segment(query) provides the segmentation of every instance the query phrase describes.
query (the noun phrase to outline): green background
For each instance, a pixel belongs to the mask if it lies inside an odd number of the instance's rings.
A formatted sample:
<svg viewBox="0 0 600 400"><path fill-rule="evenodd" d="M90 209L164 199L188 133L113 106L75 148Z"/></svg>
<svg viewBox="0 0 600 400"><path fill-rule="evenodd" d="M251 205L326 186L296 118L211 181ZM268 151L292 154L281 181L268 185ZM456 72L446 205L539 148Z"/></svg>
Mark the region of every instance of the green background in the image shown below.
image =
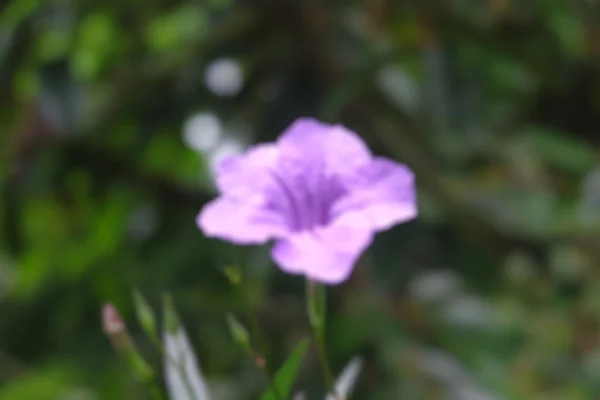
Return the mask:
<svg viewBox="0 0 600 400"><path fill-rule="evenodd" d="M270 261L267 248L240 247L204 238L193 222L198 211L213 195L210 164L216 157L244 144L273 140L296 117L310 115L356 129L376 152L408 164L417 174L420 218L379 235L347 283L329 289L327 345L336 372L356 354L365 360L355 399L600 399L600 255L599 249L600 171L596 170L600 128L600 1L590 0L327 1L7 0L0 2L0 338L0 400L41 400L146 399L147 391L134 381L101 330L100 309L107 300L117 305L142 352L158 367L159 358L136 321L130 292L138 287L157 310L162 292L171 293L217 399L251 398L266 389L264 378L229 337L225 314L233 311L245 324L244 305L254 308L269 342L271 365L279 365L308 330L301 278L283 275ZM296 385L309 391L309 398L322 398L322 385L314 349L309 350ZM209 138L218 117L222 142L210 151L197 151L189 141ZM221 269L236 264L244 271L244 295L230 285ZM204 124L190 131L190 121L200 113Z"/></svg>

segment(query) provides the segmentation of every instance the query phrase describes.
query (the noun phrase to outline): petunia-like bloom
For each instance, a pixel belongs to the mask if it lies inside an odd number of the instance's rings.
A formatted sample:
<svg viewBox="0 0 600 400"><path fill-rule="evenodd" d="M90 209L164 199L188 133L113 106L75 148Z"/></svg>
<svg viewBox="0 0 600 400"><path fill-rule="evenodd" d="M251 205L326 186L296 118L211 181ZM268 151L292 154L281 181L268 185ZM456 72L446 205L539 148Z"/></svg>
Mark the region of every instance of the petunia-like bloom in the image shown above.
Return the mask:
<svg viewBox="0 0 600 400"><path fill-rule="evenodd" d="M270 253L275 262L286 273L303 275L312 280L327 284L338 284L349 277L358 258L371 243L376 233L416 217L417 211L413 173L405 166L385 158L375 157L357 134L340 125L329 125L310 118L299 118L273 143L256 145L243 154L225 159L216 169L216 183L221 195L204 207L197 217L197 224L206 236L219 238L237 244L262 244L274 239L275 244Z"/></svg>

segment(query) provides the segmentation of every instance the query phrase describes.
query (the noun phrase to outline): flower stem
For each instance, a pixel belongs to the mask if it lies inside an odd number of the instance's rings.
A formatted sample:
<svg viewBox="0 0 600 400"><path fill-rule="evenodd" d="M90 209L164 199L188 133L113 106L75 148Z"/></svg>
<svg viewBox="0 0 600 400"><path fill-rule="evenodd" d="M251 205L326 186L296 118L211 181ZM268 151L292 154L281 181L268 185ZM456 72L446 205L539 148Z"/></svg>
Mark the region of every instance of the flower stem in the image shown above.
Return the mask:
<svg viewBox="0 0 600 400"><path fill-rule="evenodd" d="M327 356L324 337L325 329L325 308L326 304L325 291L324 287L311 280L306 280L307 311L309 320L315 339L318 355L326 385L329 392L335 395L334 381Z"/></svg>
<svg viewBox="0 0 600 400"><path fill-rule="evenodd" d="M135 345L128 332L124 322L118 310L111 304L106 304L103 309L102 320L104 330L116 351L122 358L135 375L147 388L149 392L155 400L165 400L154 371L142 356Z"/></svg>

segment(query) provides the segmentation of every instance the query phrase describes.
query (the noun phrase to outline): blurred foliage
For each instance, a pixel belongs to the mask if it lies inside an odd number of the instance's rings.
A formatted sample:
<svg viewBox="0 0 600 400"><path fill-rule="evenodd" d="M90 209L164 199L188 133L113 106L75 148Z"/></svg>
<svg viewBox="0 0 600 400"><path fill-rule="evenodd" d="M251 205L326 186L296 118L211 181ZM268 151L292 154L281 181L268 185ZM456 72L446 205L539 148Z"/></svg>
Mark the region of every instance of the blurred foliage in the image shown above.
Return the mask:
<svg viewBox="0 0 600 400"><path fill-rule="evenodd" d="M141 289L154 309L165 291L171 292L216 399L253 398L266 390L266 379L229 336L225 315L252 307L269 342L268 363L281 366L300 338L308 334L301 279L284 275L271 264L266 248L240 248L204 238L193 223L197 211L215 194L211 181L211 164L251 143L273 140L295 117L306 115L342 122L359 132L375 151L407 163L418 174L420 219L380 235L347 283L329 290L327 341L336 372L357 354L366 359L355 399L600 399L600 254L599 250L600 184L597 156L600 135L600 3L596 0L329 1L155 0L143 1L5 0L0 5L0 145L4 151L0 171L0 399L145 399L148 395L119 362L100 327L99 314L103 302L113 301L132 325L128 328L155 366L160 365L134 317L133 287ZM298 387L309 388L308 399L323 391L315 351L310 348L300 370ZM222 269L232 264L241 266L243 294L229 283Z"/></svg>

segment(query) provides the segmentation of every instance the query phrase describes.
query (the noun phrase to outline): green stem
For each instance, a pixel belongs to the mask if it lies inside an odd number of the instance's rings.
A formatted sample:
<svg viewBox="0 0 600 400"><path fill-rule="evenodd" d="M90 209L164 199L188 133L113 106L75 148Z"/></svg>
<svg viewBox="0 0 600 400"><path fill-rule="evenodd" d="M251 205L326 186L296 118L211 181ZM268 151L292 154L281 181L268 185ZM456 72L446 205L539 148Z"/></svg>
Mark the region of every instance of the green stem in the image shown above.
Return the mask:
<svg viewBox="0 0 600 400"><path fill-rule="evenodd" d="M319 359L321 364L326 384L329 391L334 394L335 393L334 382L333 376L331 371L326 353L324 340L324 336L322 330L314 332L316 341Z"/></svg>
<svg viewBox="0 0 600 400"><path fill-rule="evenodd" d="M137 350L127 333L123 333L120 338L115 339L121 343L115 346L118 350L122 352L122 355L129 367L137 376L156 400L165 400L161 390L154 371L146 362Z"/></svg>
<svg viewBox="0 0 600 400"><path fill-rule="evenodd" d="M266 343L262 335L258 321L258 320L252 308L249 297L245 291L241 289L242 293L242 299L244 303L246 315L250 323L250 328L252 336L256 339L259 349L260 353L264 356L266 356Z"/></svg>
<svg viewBox="0 0 600 400"><path fill-rule="evenodd" d="M325 342L325 308L326 302L325 293L325 289L314 281L308 280L306 282L307 310L310 324L312 328L317 348L318 355L322 370L325 383L329 392L335 395L334 381L327 356Z"/></svg>

